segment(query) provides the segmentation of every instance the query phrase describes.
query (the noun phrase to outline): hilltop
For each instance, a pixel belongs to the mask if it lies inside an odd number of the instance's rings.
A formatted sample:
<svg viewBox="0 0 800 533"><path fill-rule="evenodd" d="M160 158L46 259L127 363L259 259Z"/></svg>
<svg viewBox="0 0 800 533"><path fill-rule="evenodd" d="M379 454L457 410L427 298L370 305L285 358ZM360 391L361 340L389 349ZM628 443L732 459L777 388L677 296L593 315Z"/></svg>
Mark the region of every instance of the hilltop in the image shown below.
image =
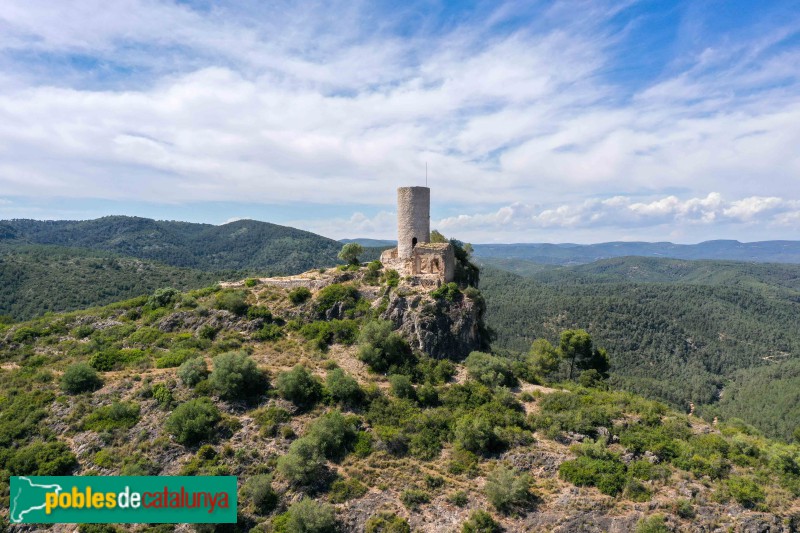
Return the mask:
<svg viewBox="0 0 800 533"><path fill-rule="evenodd" d="M561 244L537 243L502 244L478 244L474 246L477 257L488 262L499 261L514 263L532 263L556 265L571 265L591 263L599 260L618 257L633 256L695 260L730 260L756 262L800 263L800 241L764 241L745 243L734 240L714 240L695 244L676 244L668 242L612 242L584 245L567 243Z"/></svg>
<svg viewBox="0 0 800 533"><path fill-rule="evenodd" d="M267 275L294 274L314 267L335 265L341 244L315 234L283 226L249 220L242 220L218 226L132 217L115 216L85 221L50 221L16 220L0 221L0 315L8 315L17 320L29 319L46 312L67 311L105 304L149 293L159 287L170 286L182 289L200 288L221 279L238 279L249 274Z"/></svg>
<svg viewBox="0 0 800 533"><path fill-rule="evenodd" d="M289 278L253 278L183 293L170 289L100 308L47 316L30 322L0 326L0 466L5 484L8 474L230 474L239 476L241 501L238 530L289 532L312 519L321 527L336 524L345 531L489 531L502 524L506 531L689 530L789 531L800 526L800 448L767 439L745 424L713 425L633 394L608 389L605 380L552 383L537 371L542 361L528 357L506 358L487 353L483 295L474 288L447 284L431 292L375 265L317 270ZM170 531L170 525L136 531Z"/></svg>
<svg viewBox="0 0 800 533"><path fill-rule="evenodd" d="M541 267L522 276L489 268L483 269L482 288L488 304L489 325L499 334L495 346L523 352L537 336L556 341L562 329L584 328L600 343L615 354L612 364L615 385L667 402L686 412L691 401L711 419L716 415L742 418L774 437L790 439L797 422L800 399L797 372L792 370L800 353L800 266L785 264L758 264L717 261L691 261L631 257L610 259L586 265L567 267ZM769 397L774 401L758 412L745 406L764 397L755 384L764 384L766 375L782 376Z"/></svg>
<svg viewBox="0 0 800 533"><path fill-rule="evenodd" d="M338 242L312 233L285 226L251 220L240 220L221 225L202 224L172 221L160 221L139 217L109 216L93 220L68 221L7 220L0 222L0 245L38 244L95 250L160 262L167 265L208 271L257 269L276 274L295 273L319 266L330 266L337 263L336 255L342 245Z"/></svg>

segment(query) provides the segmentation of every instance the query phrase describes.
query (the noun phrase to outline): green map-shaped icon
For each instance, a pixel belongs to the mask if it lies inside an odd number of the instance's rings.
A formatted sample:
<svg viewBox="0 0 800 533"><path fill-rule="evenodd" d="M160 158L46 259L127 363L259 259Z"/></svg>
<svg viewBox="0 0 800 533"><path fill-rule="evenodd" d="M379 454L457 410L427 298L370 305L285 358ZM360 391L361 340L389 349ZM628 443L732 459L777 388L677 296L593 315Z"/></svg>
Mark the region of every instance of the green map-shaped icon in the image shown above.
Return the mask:
<svg viewBox="0 0 800 533"><path fill-rule="evenodd" d="M9 518L12 523L19 523L23 521L32 522L37 521L30 514L38 515L45 512L45 495L52 492L59 493L63 490L61 486L56 484L37 484L31 481L29 478L20 476L12 479L10 498L10 509Z"/></svg>

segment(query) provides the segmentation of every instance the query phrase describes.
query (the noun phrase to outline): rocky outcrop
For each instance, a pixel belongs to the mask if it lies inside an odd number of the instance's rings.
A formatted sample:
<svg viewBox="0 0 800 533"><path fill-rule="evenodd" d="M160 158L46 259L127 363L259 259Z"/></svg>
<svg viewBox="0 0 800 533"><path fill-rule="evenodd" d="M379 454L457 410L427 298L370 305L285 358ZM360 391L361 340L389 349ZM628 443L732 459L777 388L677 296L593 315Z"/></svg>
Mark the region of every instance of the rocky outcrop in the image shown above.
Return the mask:
<svg viewBox="0 0 800 533"><path fill-rule="evenodd" d="M461 294L451 301L444 298L434 298L427 293L406 294L399 292L390 295L386 309L380 317L392 321L396 327L410 343L412 347L435 358L464 359L471 351L485 349L488 345L488 334L483 321L485 307L479 295L473 299Z"/></svg>

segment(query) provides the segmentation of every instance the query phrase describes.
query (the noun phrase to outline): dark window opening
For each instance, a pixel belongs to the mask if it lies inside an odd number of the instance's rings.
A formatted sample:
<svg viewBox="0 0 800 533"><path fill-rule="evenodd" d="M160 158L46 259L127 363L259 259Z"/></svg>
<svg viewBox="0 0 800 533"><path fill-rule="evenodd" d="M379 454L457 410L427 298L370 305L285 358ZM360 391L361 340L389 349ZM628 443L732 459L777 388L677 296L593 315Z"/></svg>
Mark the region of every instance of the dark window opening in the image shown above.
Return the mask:
<svg viewBox="0 0 800 533"><path fill-rule="evenodd" d="M416 237L415 237L413 238L412 239L412 247L413 249L416 245L418 241Z"/></svg>

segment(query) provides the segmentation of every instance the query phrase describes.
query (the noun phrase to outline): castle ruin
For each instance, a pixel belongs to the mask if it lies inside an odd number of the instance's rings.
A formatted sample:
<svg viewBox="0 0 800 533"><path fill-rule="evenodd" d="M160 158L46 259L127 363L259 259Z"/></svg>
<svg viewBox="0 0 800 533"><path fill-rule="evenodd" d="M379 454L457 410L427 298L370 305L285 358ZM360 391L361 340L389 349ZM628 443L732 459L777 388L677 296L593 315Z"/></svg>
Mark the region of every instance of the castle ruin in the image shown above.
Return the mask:
<svg viewBox="0 0 800 533"><path fill-rule="evenodd" d="M424 285L437 285L453 281L455 270L455 260L453 248L449 243L430 243L430 188L415 186L413 187L401 187L397 189L398 229L398 247L382 252L380 261L385 267L397 270L401 276L411 277Z"/></svg>

